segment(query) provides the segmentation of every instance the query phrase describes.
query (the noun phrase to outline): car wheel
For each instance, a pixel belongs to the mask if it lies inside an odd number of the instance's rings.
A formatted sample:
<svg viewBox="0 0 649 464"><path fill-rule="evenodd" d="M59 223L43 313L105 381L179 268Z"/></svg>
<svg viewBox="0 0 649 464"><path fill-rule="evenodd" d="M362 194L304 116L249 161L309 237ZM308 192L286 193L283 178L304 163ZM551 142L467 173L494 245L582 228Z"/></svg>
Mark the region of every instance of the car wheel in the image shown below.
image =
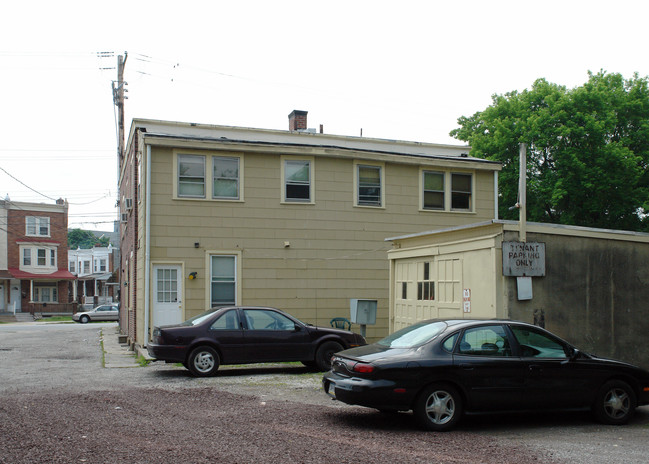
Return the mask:
<svg viewBox="0 0 649 464"><path fill-rule="evenodd" d="M440 383L431 385L422 391L415 401L413 412L418 423L425 429L435 431L446 431L452 429L459 421L463 413L463 403L462 398L458 391L453 387L447 384Z"/></svg>
<svg viewBox="0 0 649 464"><path fill-rule="evenodd" d="M82 315L80 319L80 323L84 323L84 324L89 322L90 320L90 318L86 315Z"/></svg>
<svg viewBox="0 0 649 464"><path fill-rule="evenodd" d="M318 369L322 371L327 371L331 369L331 360L334 354L335 353L343 350L343 347L339 342L329 341L324 343L317 349L315 359L315 363Z"/></svg>
<svg viewBox="0 0 649 464"><path fill-rule="evenodd" d="M220 361L218 353L213 348L206 346L202 346L193 350L189 356L187 366L191 373L197 376L201 377L214 376L219 367Z"/></svg>
<svg viewBox="0 0 649 464"><path fill-rule="evenodd" d="M597 420L602 423L612 425L618 425L625 424L630 420L634 413L636 405L636 397L634 391L626 382L618 380L613 380L606 383L600 388L593 406L593 412Z"/></svg>

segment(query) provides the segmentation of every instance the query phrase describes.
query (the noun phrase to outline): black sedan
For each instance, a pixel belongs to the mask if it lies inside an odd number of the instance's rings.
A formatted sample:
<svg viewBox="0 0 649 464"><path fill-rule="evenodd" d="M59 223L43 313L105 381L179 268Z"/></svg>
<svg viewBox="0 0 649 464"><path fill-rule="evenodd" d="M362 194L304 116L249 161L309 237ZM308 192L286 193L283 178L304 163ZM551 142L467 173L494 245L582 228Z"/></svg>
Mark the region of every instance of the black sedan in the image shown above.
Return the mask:
<svg viewBox="0 0 649 464"><path fill-rule="evenodd" d="M153 333L153 341L147 345L148 354L156 360L161 360L172 363L180 362L196 376L210 376L215 374L221 364L236 364L299 361L310 367L316 367L323 371L330 368L332 355L341 350L367 344L362 336L348 331L331 328L315 327L304 323L286 313L274 308L262 307L228 307L209 310L178 325L155 327Z"/></svg>
<svg viewBox="0 0 649 464"><path fill-rule="evenodd" d="M527 323L499 320L431 320L421 322L398 331L376 343L336 353L332 361L332 369L322 378L325 393L343 402L388 411L412 411L419 424L428 430L443 431L453 428L465 413L474 413L541 410L591 409L597 420L607 424L624 424L632 417L636 406L649 404L649 372L631 365L586 354L545 330Z"/></svg>

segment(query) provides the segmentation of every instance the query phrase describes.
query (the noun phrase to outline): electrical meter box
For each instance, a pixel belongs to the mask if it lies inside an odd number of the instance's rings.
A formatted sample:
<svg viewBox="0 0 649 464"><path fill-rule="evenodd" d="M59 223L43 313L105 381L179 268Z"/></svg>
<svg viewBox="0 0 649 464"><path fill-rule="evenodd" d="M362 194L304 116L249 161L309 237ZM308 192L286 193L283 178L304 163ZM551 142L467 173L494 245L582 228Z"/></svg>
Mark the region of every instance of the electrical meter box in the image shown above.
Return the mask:
<svg viewBox="0 0 649 464"><path fill-rule="evenodd" d="M377 300L357 299L350 299L350 319L352 323L363 325L372 325L376 324Z"/></svg>

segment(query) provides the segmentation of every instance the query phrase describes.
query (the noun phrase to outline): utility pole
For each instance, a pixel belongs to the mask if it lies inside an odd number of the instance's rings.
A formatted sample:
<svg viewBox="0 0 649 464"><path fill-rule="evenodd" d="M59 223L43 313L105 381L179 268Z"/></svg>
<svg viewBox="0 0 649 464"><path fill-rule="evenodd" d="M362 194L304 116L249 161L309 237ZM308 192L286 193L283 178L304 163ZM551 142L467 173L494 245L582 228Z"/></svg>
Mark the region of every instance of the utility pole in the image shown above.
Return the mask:
<svg viewBox="0 0 649 464"><path fill-rule="evenodd" d="M526 235L527 223L526 216L527 212L526 197L526 158L527 144L523 143L520 143L519 150L519 222L519 240L522 242L526 242Z"/></svg>
<svg viewBox="0 0 649 464"><path fill-rule="evenodd" d="M118 126L118 156L120 168L121 168L125 153L124 138L124 100L128 98L124 96L126 91L125 87L127 84L124 80L124 68L128 55L126 51L123 56L119 55L117 58L117 86L114 80L112 84L113 88L113 98L114 104L117 108Z"/></svg>

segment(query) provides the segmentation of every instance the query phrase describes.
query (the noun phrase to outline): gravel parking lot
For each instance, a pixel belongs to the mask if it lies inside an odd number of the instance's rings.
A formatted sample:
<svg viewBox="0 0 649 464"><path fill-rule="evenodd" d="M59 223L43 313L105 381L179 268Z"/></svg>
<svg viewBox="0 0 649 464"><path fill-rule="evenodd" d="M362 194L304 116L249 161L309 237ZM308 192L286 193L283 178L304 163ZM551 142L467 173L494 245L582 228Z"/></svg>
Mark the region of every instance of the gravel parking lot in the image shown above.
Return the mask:
<svg viewBox="0 0 649 464"><path fill-rule="evenodd" d="M352 462L357 463L569 463L647 462L646 439L649 428L649 409L642 407L631 425L624 427L601 426L592 422L586 414L487 416L467 418L456 431L440 434L418 431L409 414L388 415L331 401L320 389L321 376L297 365L223 367L217 378L195 379L182 367L156 362L142 368L130 351L118 345L116 324L94 324L82 325L31 323L0 325L0 455L0 463L175 463L179 462L270 463Z"/></svg>

